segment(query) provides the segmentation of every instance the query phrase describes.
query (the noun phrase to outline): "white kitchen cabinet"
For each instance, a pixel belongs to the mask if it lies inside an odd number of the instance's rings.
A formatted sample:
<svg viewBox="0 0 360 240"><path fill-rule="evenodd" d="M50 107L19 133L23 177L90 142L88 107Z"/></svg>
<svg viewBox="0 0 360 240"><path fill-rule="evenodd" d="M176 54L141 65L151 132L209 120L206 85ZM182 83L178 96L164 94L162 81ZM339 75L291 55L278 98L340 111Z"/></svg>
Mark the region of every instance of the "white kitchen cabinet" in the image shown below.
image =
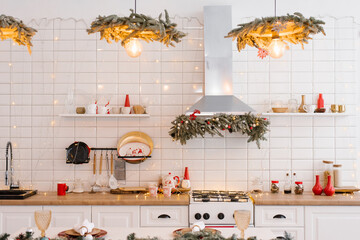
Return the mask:
<svg viewBox="0 0 360 240"><path fill-rule="evenodd" d="M285 231L289 233L297 240L304 240L304 206L293 206L263 205L255 205L255 227L259 227L270 228L273 233L277 236L284 236Z"/></svg>
<svg viewBox="0 0 360 240"><path fill-rule="evenodd" d="M46 210L51 210L52 212L52 216L51 223L50 227L73 227L74 225L82 223L83 219L89 219L87 220L91 221L91 206L44 206L43 209Z"/></svg>
<svg viewBox="0 0 360 240"><path fill-rule="evenodd" d="M114 227L127 227L132 228L139 227L140 206L92 206L92 220L95 225L99 228Z"/></svg>
<svg viewBox="0 0 360 240"><path fill-rule="evenodd" d="M350 239L357 239L360 235L360 206L305 206L305 240L327 240Z"/></svg>
<svg viewBox="0 0 360 240"><path fill-rule="evenodd" d="M141 210L140 214L141 218L141 227L186 227L189 225L188 208L187 206L140 206Z"/></svg>
<svg viewBox="0 0 360 240"><path fill-rule="evenodd" d="M43 206L0 206L0 233L13 233L20 229L18 228L31 227L35 227L36 225L35 226L34 212L37 210L41 210Z"/></svg>

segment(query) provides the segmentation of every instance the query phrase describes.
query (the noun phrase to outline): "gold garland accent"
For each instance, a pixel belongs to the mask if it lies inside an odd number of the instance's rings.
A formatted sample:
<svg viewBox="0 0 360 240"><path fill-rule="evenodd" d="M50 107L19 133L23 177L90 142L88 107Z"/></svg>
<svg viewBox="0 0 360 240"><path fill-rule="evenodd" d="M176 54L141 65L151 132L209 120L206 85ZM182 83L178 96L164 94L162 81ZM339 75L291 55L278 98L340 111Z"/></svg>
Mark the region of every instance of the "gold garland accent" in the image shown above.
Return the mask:
<svg viewBox="0 0 360 240"><path fill-rule="evenodd" d="M295 44L301 44L303 49L305 44L307 44L309 39L313 39L308 35L313 34L321 33L326 36L324 29L321 25L326 23L324 21L313 18L315 17L305 18L300 12L296 12L292 15L288 14L286 16L258 18L251 22L237 25L240 26L229 32L226 38L232 38L233 41L237 39L237 47L239 52L246 47L246 45L260 49L268 49L274 35L278 35L282 41Z"/></svg>
<svg viewBox="0 0 360 240"><path fill-rule="evenodd" d="M171 22L167 11L165 9L165 20L162 19L162 12L157 19L141 14L137 14L130 8L131 13L129 17L120 17L116 15L104 16L99 16L96 20L92 22L90 29L87 29L88 34L100 32L101 39L106 39L108 43L121 41L121 45L124 46L130 39L135 38L141 39L147 42L157 41L162 43L167 46L175 46L173 42L179 43L186 34L176 29L177 24Z"/></svg>
<svg viewBox="0 0 360 240"><path fill-rule="evenodd" d="M2 14L1 16L0 14L0 38L1 40L12 39L13 41L19 45L27 46L27 48L30 55L31 53L31 47L33 46L31 42L32 37L34 36L37 31L33 28L26 26L21 20L19 21L17 20L13 17Z"/></svg>

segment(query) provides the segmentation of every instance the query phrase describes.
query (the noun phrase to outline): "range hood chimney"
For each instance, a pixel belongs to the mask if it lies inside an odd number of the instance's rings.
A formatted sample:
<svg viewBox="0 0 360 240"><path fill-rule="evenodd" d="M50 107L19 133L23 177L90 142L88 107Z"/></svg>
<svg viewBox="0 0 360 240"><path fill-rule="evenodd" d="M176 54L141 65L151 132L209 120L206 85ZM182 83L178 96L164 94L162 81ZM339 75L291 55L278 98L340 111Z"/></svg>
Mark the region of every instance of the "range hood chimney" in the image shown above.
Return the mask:
<svg viewBox="0 0 360 240"><path fill-rule="evenodd" d="M232 68L232 40L229 38L224 38L232 28L232 11L231 6L204 6L204 37L205 59L205 90L204 88L205 95L186 112L186 116L192 113L197 109L202 113L197 115L210 116L219 113L242 115L249 112L253 112L254 110L239 99L233 95Z"/></svg>

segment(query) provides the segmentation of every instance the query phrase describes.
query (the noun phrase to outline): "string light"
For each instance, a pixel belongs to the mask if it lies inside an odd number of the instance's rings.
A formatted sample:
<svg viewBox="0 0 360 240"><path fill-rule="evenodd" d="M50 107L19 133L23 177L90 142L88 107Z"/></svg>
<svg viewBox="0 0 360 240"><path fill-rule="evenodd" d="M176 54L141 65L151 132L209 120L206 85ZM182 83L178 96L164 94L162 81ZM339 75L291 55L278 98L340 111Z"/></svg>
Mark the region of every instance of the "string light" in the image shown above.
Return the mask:
<svg viewBox="0 0 360 240"><path fill-rule="evenodd" d="M125 44L125 49L128 56L135 58L141 55L142 51L143 51L143 47L139 40L137 39L131 39L130 41Z"/></svg>
<svg viewBox="0 0 360 240"><path fill-rule="evenodd" d="M270 57L275 58L281 58L283 55L285 50L286 44L282 41L281 41L279 37L273 37L273 39L271 43L268 48Z"/></svg>

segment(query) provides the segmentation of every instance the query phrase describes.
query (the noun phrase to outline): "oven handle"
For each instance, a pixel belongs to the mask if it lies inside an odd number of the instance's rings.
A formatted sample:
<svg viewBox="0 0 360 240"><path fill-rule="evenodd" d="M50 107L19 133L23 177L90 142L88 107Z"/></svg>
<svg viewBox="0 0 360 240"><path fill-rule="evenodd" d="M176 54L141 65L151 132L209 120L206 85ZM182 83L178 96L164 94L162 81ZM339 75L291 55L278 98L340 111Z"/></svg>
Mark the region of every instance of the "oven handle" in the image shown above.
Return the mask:
<svg viewBox="0 0 360 240"><path fill-rule="evenodd" d="M276 214L278 215L273 216L273 219L286 219L286 216L285 216L281 214Z"/></svg>
<svg viewBox="0 0 360 240"><path fill-rule="evenodd" d="M162 218L163 219L168 218L168 219L172 218L168 215L166 214L162 214L158 216L158 218Z"/></svg>

